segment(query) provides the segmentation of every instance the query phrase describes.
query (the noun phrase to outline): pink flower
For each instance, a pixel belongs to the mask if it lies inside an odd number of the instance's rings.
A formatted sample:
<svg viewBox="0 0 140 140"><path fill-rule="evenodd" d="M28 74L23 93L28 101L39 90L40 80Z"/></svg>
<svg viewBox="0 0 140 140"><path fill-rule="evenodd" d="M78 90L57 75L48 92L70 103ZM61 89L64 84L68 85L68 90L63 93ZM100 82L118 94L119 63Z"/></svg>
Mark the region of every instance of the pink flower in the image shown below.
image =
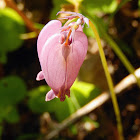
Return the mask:
<svg viewBox="0 0 140 140"><path fill-rule="evenodd" d="M51 90L47 93L46 97L46 101L52 100L52 99L56 97L60 98L60 102L65 100L65 96L66 94L69 98L70 96L70 88L74 82L77 76L81 66L87 53L88 43L86 35L82 32L82 28L80 24L72 23L66 26L62 26L61 22L57 20L53 20L46 24L45 26L40 33L38 38L37 45L38 56L39 58L42 70L43 71L39 72L36 79L39 80L45 79L47 83L51 88Z"/></svg>

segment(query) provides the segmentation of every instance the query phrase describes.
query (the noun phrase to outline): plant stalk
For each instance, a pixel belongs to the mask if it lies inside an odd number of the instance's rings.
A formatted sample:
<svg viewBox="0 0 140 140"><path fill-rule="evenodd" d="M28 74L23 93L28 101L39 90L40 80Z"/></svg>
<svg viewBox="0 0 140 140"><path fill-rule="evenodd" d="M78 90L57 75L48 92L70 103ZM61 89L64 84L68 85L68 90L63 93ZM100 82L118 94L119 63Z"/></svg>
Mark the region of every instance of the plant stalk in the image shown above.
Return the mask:
<svg viewBox="0 0 140 140"><path fill-rule="evenodd" d="M110 74L108 68L106 59L104 53L101 43L100 38L96 29L93 23L89 20L89 24L93 31L97 42L98 43L99 51L102 63L104 69L108 84L111 95L111 97L115 113L116 117L118 131L120 140L124 140L123 134L123 130L121 121L120 112L116 96L114 91L113 82Z"/></svg>

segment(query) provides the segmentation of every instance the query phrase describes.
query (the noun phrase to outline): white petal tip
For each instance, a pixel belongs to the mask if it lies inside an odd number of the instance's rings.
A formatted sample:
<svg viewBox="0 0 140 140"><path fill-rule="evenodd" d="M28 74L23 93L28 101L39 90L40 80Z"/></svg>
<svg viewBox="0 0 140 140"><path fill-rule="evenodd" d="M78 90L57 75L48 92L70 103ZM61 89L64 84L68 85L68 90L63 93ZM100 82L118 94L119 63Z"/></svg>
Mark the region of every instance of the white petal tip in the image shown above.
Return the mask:
<svg viewBox="0 0 140 140"><path fill-rule="evenodd" d="M36 80L39 81L44 79L44 76L42 71L40 71L37 75Z"/></svg>
<svg viewBox="0 0 140 140"><path fill-rule="evenodd" d="M49 101L55 98L56 96L53 90L51 90L46 94L45 101Z"/></svg>

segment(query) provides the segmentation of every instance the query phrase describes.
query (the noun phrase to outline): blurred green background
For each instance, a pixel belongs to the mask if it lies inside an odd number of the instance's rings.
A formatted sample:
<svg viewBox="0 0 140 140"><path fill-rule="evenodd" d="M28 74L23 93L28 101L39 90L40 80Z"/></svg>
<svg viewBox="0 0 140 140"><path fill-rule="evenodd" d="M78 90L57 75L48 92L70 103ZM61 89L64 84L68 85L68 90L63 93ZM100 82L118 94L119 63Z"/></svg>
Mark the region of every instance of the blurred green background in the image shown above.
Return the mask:
<svg viewBox="0 0 140 140"><path fill-rule="evenodd" d="M56 14L59 11L72 11L79 12L93 21L99 33L107 60L109 71L111 74L115 85L129 74L128 70L121 59L116 53L112 42L115 42L117 46L127 58L129 62L133 65L134 69L138 68L140 65L140 0L51 0L1 0L0 3L0 139L5 140L28 140L39 139L56 127L58 123L60 123L76 111L101 94L103 91L108 90L108 88L104 72L102 66L99 54L98 47L90 28L85 25L84 32L88 36L89 46L87 56L81 68L77 79L71 89L71 97L62 102L57 98L45 103L45 95L50 89L44 81L38 82L35 80L37 74L40 70L40 66L37 54L37 47L36 45L38 33L46 23L53 19L57 19ZM66 128L54 138L59 140L72 139L84 140L88 139L103 140L118 140L114 113L111 101L110 100L95 110L83 117L75 123ZM136 140L139 136L140 124L140 120L139 116L140 112L139 98L140 99L139 89L136 85L134 88L130 88L122 95L118 97L122 119L123 119L124 135L127 140L133 139Z"/></svg>

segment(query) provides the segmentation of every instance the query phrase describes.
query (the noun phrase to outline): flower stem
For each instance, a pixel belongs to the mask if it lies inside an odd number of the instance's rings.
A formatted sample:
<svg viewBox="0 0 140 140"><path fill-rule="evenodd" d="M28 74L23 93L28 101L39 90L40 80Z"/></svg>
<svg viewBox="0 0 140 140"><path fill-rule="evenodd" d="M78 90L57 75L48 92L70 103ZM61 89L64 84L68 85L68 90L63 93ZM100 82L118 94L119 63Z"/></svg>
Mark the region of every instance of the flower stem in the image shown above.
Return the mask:
<svg viewBox="0 0 140 140"><path fill-rule="evenodd" d="M111 97L114 109L116 117L118 131L119 133L120 140L124 140L123 134L123 130L121 121L120 112L116 96L114 90L113 83L110 73L109 73L106 59L104 53L101 43L100 38L96 29L93 23L89 20L89 24L93 31L98 44L99 50L100 55L102 63L105 73L107 80L111 95Z"/></svg>

